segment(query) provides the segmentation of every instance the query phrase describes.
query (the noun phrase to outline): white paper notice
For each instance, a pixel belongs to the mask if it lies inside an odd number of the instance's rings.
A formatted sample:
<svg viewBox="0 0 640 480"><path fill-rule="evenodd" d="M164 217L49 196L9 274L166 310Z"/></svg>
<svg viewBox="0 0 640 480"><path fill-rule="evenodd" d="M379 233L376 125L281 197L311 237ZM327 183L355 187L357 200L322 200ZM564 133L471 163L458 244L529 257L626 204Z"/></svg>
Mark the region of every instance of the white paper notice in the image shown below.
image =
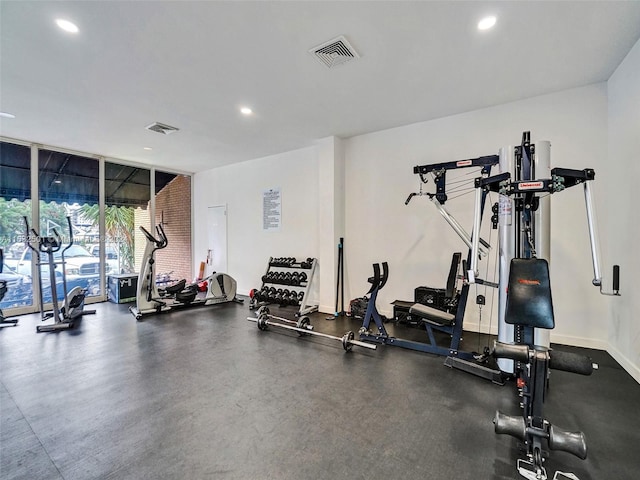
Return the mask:
<svg viewBox="0 0 640 480"><path fill-rule="evenodd" d="M274 188L263 191L263 230L280 230L281 226L281 191L279 187L278 188Z"/></svg>

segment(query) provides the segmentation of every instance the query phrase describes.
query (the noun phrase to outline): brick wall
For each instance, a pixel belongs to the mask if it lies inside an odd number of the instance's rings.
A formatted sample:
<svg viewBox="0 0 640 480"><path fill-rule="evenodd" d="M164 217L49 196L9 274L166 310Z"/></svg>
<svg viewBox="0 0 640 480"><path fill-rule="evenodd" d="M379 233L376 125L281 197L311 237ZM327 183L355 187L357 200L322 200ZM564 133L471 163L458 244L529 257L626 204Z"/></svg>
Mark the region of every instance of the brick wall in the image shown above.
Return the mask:
<svg viewBox="0 0 640 480"><path fill-rule="evenodd" d="M185 278L189 282L193 280L191 244L191 180L189 176L178 175L170 182L156 195L155 220L157 225L162 224L168 240L168 247L156 253L157 264L156 269L157 273L173 271L171 277L177 279Z"/></svg>

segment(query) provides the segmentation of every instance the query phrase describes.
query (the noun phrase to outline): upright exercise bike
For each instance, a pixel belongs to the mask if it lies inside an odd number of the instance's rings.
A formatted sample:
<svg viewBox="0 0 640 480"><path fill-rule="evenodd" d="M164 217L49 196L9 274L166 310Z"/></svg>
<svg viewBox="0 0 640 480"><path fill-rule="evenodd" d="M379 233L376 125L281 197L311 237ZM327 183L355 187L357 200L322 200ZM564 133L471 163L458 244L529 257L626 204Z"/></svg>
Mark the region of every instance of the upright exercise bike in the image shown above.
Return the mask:
<svg viewBox="0 0 640 480"><path fill-rule="evenodd" d="M59 262L55 260L54 254L61 250L63 244L62 239L54 227L53 236L41 237L34 229L30 229L27 217L23 217L26 229L26 245L34 252L39 272L39 294L41 317L42 322L51 318L55 321L51 324L37 326L37 332L49 332L69 329L73 328L75 321L85 314L95 314L96 310L84 310L87 289L76 285L70 292L67 288L64 253L74 244L73 229L69 215L67 219L69 234L69 243L62 249ZM48 265L51 294L52 298L52 311L48 312L44 311L42 272L42 265ZM62 306L59 305L56 269L56 265L61 265L64 296ZM29 240L31 235L38 241L38 248L34 247ZM43 263L41 259L41 254L47 255L47 262Z"/></svg>
<svg viewBox="0 0 640 480"><path fill-rule="evenodd" d="M156 225L157 238L142 226L139 227L145 236L147 241L143 257L143 264L139 274L137 287L136 306L128 308L139 322L143 316L165 312L175 309L197 306L206 306L229 302L243 303L243 300L236 297L237 283L230 275L213 272L202 284L206 283L206 293L204 297L198 296L199 290L198 284L187 284L185 279L163 289L159 289L156 284L155 261L155 251L168 247L168 240L162 226Z"/></svg>

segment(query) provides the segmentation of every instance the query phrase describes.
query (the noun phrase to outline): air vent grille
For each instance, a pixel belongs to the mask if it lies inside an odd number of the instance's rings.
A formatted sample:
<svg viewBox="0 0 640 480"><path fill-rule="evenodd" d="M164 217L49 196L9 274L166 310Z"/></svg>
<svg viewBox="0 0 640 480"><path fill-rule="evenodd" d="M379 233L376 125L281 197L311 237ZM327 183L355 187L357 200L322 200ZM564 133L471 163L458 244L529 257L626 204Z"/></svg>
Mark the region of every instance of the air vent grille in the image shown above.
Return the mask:
<svg viewBox="0 0 640 480"><path fill-rule="evenodd" d="M339 36L309 50L309 51L316 59L329 68L337 66L359 58L361 57L349 43L344 36Z"/></svg>
<svg viewBox="0 0 640 480"><path fill-rule="evenodd" d="M168 135L175 132L179 130L178 128L157 122L156 122L144 127L147 129L164 135Z"/></svg>

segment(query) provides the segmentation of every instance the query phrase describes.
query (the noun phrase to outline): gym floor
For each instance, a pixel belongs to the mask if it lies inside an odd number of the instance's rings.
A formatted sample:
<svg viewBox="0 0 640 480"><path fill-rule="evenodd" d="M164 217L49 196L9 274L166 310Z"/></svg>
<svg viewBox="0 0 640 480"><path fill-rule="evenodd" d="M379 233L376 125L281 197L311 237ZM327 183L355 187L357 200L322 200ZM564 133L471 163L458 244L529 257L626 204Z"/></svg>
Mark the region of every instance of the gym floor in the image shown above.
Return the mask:
<svg viewBox="0 0 640 480"><path fill-rule="evenodd" d="M263 332L245 318L253 315L247 305L229 304L172 312L135 321L124 305L97 303L97 314L85 317L73 331L35 334L38 315L22 316L18 327L0 329L1 479L332 479L517 479L518 442L510 437L494 435L492 421L496 409L519 415L514 382L501 386L463 372L443 367L443 358L383 345L374 351L355 347L345 354L340 342L273 329ZM583 430L590 450L585 462L564 452L553 452L546 464L550 480L556 470L573 473L582 480L637 480L640 470L640 386L606 352L586 350L601 367L590 378L553 370L546 406L547 419L565 430ZM310 319L316 330L341 336L346 330L358 331L359 321L347 318L326 321L326 315L314 314ZM395 335L415 339L425 338L420 329L398 326ZM487 340L466 333L470 349ZM294 317L290 309L283 316Z"/></svg>

